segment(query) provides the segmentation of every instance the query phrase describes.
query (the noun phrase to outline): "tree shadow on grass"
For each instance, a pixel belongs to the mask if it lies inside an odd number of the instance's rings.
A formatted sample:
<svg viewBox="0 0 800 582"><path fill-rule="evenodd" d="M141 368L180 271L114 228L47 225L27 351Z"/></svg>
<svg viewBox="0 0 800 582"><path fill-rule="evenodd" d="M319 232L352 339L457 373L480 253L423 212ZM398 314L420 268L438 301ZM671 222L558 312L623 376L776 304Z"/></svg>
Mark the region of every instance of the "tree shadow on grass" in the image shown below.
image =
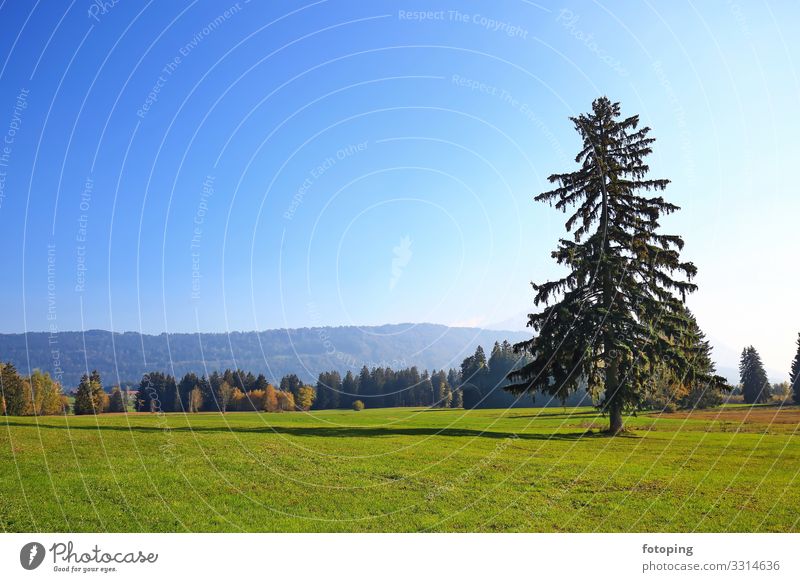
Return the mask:
<svg viewBox="0 0 800 582"><path fill-rule="evenodd" d="M521 414L519 415L511 414L505 417L509 419L539 418L543 420L561 419L582 418L587 416L600 417L600 413L594 410L574 412L559 412L553 409L542 409L545 410L554 410L554 413L544 412L533 414Z"/></svg>
<svg viewBox="0 0 800 582"><path fill-rule="evenodd" d="M187 426L169 427L170 433L220 433L243 434L268 434L273 433L301 437L346 438L378 438L400 436L429 436L523 440L556 441L571 441L608 437L607 433L588 431L577 432L531 433L517 433L506 431L486 431L458 428L358 426L341 427L319 426L307 427L272 425L263 426L218 426L214 427L202 426ZM33 424L10 421L4 422L0 421L0 425L45 429L57 429L67 431L82 431L146 433L167 432L167 427L133 425L129 426L103 425L88 426L84 425L58 425L42 423ZM640 438L630 434L622 434L617 437Z"/></svg>

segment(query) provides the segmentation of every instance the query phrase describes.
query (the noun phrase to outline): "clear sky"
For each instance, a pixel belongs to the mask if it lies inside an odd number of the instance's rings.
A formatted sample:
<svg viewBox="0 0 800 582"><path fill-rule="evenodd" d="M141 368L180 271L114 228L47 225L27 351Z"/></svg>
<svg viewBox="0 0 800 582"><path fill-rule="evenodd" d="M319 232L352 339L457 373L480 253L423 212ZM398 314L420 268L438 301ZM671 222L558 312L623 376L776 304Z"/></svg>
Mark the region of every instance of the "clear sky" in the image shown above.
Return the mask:
<svg viewBox="0 0 800 582"><path fill-rule="evenodd" d="M0 331L106 329L150 332L250 330L280 327L421 322L520 329L533 302L529 283L559 275L549 256L563 230L564 215L532 201L552 172L571 170L579 141L567 117L589 109L592 99L603 94L622 102L624 114L639 113L657 139L651 166L655 176L673 180L665 195L684 209L664 224L686 238L685 256L697 263L699 291L689 300L723 367L733 367L744 344L755 344L775 379L786 378L800 324L798 153L800 79L799 4L793 1L613 2L318 1L314 2L35 2L5 0L0 6L0 241L3 268Z"/></svg>

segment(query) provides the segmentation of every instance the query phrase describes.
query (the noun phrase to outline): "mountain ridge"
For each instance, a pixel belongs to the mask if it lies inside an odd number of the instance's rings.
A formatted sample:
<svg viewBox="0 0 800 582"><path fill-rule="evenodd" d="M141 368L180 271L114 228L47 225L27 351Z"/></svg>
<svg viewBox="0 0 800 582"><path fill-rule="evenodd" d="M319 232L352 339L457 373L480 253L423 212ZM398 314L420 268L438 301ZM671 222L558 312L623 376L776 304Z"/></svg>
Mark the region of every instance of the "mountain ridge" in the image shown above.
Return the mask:
<svg viewBox="0 0 800 582"><path fill-rule="evenodd" d="M98 329L78 331L8 333L0 334L0 361L11 361L23 374L37 368L60 378L66 389L74 387L87 369L99 371L106 386L138 382L143 374L150 371L164 371L180 377L188 371L203 374L227 368L239 368L263 374L275 382L288 373L295 373L306 381L314 381L320 372L332 370L357 372L363 365L397 367L415 366L428 370L455 367L480 344L489 353L494 342L507 340L513 343L530 337L530 333L507 330L492 330L475 327L455 327L426 323L402 323L371 326L322 326L254 331L208 332L163 332L159 334L144 334L134 331L114 332Z"/></svg>

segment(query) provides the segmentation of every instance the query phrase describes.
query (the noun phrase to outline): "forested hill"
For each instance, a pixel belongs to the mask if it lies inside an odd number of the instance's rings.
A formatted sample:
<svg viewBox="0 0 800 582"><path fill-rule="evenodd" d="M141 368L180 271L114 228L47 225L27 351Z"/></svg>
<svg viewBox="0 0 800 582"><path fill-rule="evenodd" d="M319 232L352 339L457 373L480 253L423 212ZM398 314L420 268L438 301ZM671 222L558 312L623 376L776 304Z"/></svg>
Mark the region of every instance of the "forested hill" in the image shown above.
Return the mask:
<svg viewBox="0 0 800 582"><path fill-rule="evenodd" d="M513 343L529 336L526 332L496 331L474 328L461 328L430 324L401 324L367 327L328 327L270 330L259 332L206 333L193 334L181 333L147 335L134 332L116 333L100 330L82 332L60 332L55 337L46 332L32 332L25 334L0 334L0 361L12 361L23 374L36 368L54 374L56 363L60 362L64 387L69 390L76 386L86 369L99 371L106 385L139 381L144 372L158 370L180 376L191 370L199 375L216 370L240 368L266 375L268 379L279 380L284 374L293 373L308 381L315 380L320 372L329 370L356 371L365 365L398 368L417 366L421 369L458 368L463 359L481 345L489 352L495 341L507 340Z"/></svg>

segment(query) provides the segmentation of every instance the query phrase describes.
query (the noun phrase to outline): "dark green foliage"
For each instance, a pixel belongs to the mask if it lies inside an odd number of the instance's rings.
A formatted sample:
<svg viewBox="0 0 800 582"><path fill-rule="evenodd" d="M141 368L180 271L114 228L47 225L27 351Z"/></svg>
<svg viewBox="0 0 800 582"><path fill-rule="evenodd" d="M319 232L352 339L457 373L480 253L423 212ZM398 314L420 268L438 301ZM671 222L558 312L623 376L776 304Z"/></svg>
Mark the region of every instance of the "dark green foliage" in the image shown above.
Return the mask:
<svg viewBox="0 0 800 582"><path fill-rule="evenodd" d="M800 334L798 334L797 345L797 351L791 366L790 375L790 382L792 389L792 398L795 404L800 404Z"/></svg>
<svg viewBox="0 0 800 582"><path fill-rule="evenodd" d="M757 351L752 345L743 349L740 362L740 381L745 403L751 404L758 403L764 403L768 401L770 397L770 386L767 375L760 357Z"/></svg>
<svg viewBox="0 0 800 582"><path fill-rule="evenodd" d="M216 404L217 400L211 380L212 377L216 379L216 387L219 388L219 374L214 371L207 379L204 375L199 379L200 403L200 411L214 411L218 410Z"/></svg>
<svg viewBox="0 0 800 582"><path fill-rule="evenodd" d="M447 378L447 382L453 393L453 397L451 405L452 408L459 408L463 406L463 394L459 387L461 384L461 376L458 370L452 368L448 371Z"/></svg>
<svg viewBox="0 0 800 582"><path fill-rule="evenodd" d="M175 379L170 375L159 372L152 372L147 374L143 375L136 397L136 410L140 412L171 412L181 410L181 401Z"/></svg>
<svg viewBox="0 0 800 582"><path fill-rule="evenodd" d="M448 408L452 406L453 398L452 389L447 380L447 373L443 370L435 371L430 375L430 380L435 392L435 400L433 404L434 406L442 408Z"/></svg>
<svg viewBox="0 0 800 582"><path fill-rule="evenodd" d="M358 392L361 397L366 397L370 392L372 379L370 371L368 367L365 364L361 369L359 373L358 380ZM370 403L372 408L376 408L374 401Z"/></svg>
<svg viewBox="0 0 800 582"><path fill-rule="evenodd" d="M464 359L461 365L460 375L457 371L452 370L448 377L454 376L452 381L457 381L456 388L462 383L471 385L478 390L480 396L477 408L510 408L530 405L531 400L511 393L505 390L509 385L508 374L522 363L528 361L527 357L515 353L512 345L507 341L495 342L490 358L487 362L483 348L479 345L474 354ZM460 406L462 397L457 389L453 395L453 407Z"/></svg>
<svg viewBox="0 0 800 582"><path fill-rule="evenodd" d="M551 175L548 180L558 186L535 197L538 202L547 202L564 212L572 212L565 225L574 237L561 240L552 257L569 272L562 279L534 285L536 306L545 306L540 312L530 314L528 324L538 335L514 346L534 359L512 375L514 393L540 392L565 400L585 383L590 393L598 395L601 408L610 414L610 431L614 434L622 430L622 411L639 407L652 372L660 363L675 368L681 357L673 341L686 327L682 298L696 287L688 281L697 273L693 264L681 261L682 238L660 233L659 219L679 208L648 192L664 190L669 180L647 178L649 168L644 160L652 151L653 138L648 137L649 127L639 128L639 116L620 118L620 106L603 96L592 103L592 112L571 118L583 142L575 161L581 166L575 172Z"/></svg>
<svg viewBox="0 0 800 582"><path fill-rule="evenodd" d="M193 393L195 389L200 389L201 383L201 379L194 373L186 373L178 384L177 389L178 396L177 403L177 411L196 412L193 408L195 404Z"/></svg>
<svg viewBox="0 0 800 582"><path fill-rule="evenodd" d="M367 366L363 366L359 374L359 391L360 399L364 401L371 408L380 408L384 406L383 399L383 391L385 380L384 370L381 368L373 368L371 371Z"/></svg>
<svg viewBox="0 0 800 582"><path fill-rule="evenodd" d="M76 415L95 414L99 414L103 412L105 397L99 373L95 370L89 375L84 374L76 392L73 410Z"/></svg>
<svg viewBox="0 0 800 582"><path fill-rule="evenodd" d="M342 382L341 407L350 407L357 398L359 388L357 379L352 372L348 370Z"/></svg>
<svg viewBox="0 0 800 582"><path fill-rule="evenodd" d="M716 368L711 356L712 348L698 324L694 315L686 308L685 313L687 324L682 336L678 340L681 356L677 363L678 377L681 383L686 389L686 393L678 402L678 406L682 408L707 408L720 405L723 401L723 392L729 392L731 388L725 378L716 374Z"/></svg>
<svg viewBox="0 0 800 582"><path fill-rule="evenodd" d="M684 314L687 324L681 336L673 339L680 356L671 366L664 362L657 364L654 368L645 397L642 403L644 408L666 411L678 409L701 409L720 405L723 401L723 393L731 390L727 383L726 379L716 374L715 365L711 356L712 349L710 345L692 313L687 308Z"/></svg>
<svg viewBox="0 0 800 582"><path fill-rule="evenodd" d="M125 403L122 392L119 387L114 387L110 396L109 403L109 412L115 413L126 412L126 408Z"/></svg>
<svg viewBox="0 0 800 582"><path fill-rule="evenodd" d="M507 340L501 343L495 342L488 363L488 368L483 380L483 385L479 384L483 397L482 407L493 408L505 408L517 406L530 406L530 399L515 395L505 390L510 383L508 379L509 374L522 363L519 354L515 353L512 345Z"/></svg>
<svg viewBox="0 0 800 582"><path fill-rule="evenodd" d="M283 377L280 382L280 390L282 391L291 393L296 400L298 397L300 388L303 386L303 383L296 374L290 374Z"/></svg>
<svg viewBox="0 0 800 582"><path fill-rule="evenodd" d="M480 391L476 386L469 384L463 384L460 389L462 394L462 404L464 409L472 409L476 408L480 405L481 397Z"/></svg>
<svg viewBox="0 0 800 582"><path fill-rule="evenodd" d="M0 397L3 401L2 409L6 415L15 416L25 416L34 414L33 398L30 387L30 383L26 382L18 373L14 365L10 363L0 364Z"/></svg>
<svg viewBox="0 0 800 582"><path fill-rule="evenodd" d="M422 375L419 381L412 384L411 397L422 406L432 406L436 401L436 391L427 370L425 370ZM416 367L412 369L416 371Z"/></svg>
<svg viewBox="0 0 800 582"><path fill-rule="evenodd" d="M259 374L256 379L253 388L255 390L266 390L267 386L269 383L266 378L264 374Z"/></svg>
<svg viewBox="0 0 800 582"><path fill-rule="evenodd" d="M462 361L461 368L461 379L464 384L470 384L474 385L482 382L482 378L488 371L485 353L482 346L478 346L473 355L466 358Z"/></svg>
<svg viewBox="0 0 800 582"><path fill-rule="evenodd" d="M339 408L341 402L342 382L339 372L335 371L331 372L325 372L320 374L316 386L316 398L313 405L313 409L322 409ZM299 402L299 392L295 397L296 402ZM280 389L284 389L284 384L282 380ZM298 377L292 376L296 379Z"/></svg>

